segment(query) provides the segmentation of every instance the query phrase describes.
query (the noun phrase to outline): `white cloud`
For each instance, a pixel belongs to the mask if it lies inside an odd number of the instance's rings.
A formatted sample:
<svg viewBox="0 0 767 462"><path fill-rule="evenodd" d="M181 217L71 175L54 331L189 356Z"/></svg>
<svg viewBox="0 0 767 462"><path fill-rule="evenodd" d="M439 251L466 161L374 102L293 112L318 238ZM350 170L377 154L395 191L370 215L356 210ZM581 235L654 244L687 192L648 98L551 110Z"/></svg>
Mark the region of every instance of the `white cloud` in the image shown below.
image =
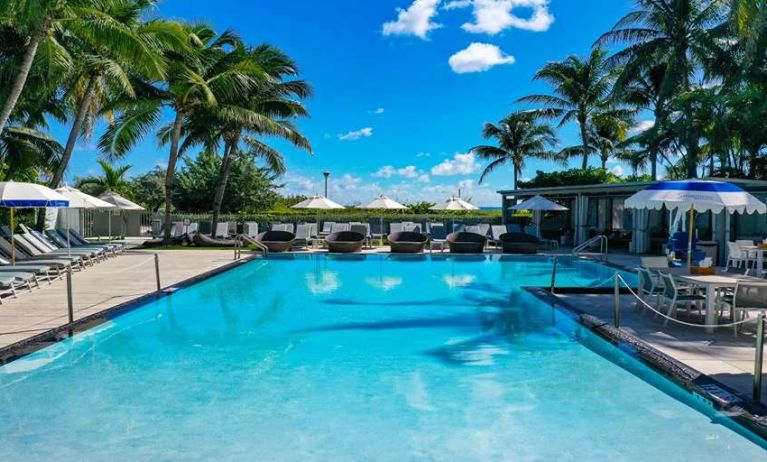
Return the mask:
<svg viewBox="0 0 767 462"><path fill-rule="evenodd" d="M474 173L480 168L473 153L468 153L464 154L456 153L452 159L446 159L442 162L431 169L431 174L435 176L444 176L467 175Z"/></svg>
<svg viewBox="0 0 767 462"><path fill-rule="evenodd" d="M424 183L429 183L431 180L429 175L427 174L422 174L418 176L418 181Z"/></svg>
<svg viewBox="0 0 767 462"><path fill-rule="evenodd" d="M550 0L458 0L449 3L443 8L448 9L453 9L473 6L474 23L464 23L462 28L468 32L495 35L508 28L515 28L538 32L547 31L555 19L548 9ZM513 12L519 9L531 10L529 16L521 17Z"/></svg>
<svg viewBox="0 0 767 462"><path fill-rule="evenodd" d="M416 157L419 158L426 157L430 157L431 155L431 153L427 152L420 152L416 154Z"/></svg>
<svg viewBox="0 0 767 462"><path fill-rule="evenodd" d="M610 170L611 173L619 177L620 177L624 176L625 172L624 168L620 165L614 165Z"/></svg>
<svg viewBox="0 0 767 462"><path fill-rule="evenodd" d="M430 31L442 27L438 24L431 21L437 14L437 8L442 0L415 0L408 9L397 8L397 20L388 22L383 25L383 35L413 35L425 40Z"/></svg>
<svg viewBox="0 0 767 462"><path fill-rule="evenodd" d="M408 166L398 169L391 165L387 165L382 167L372 175L376 177L386 178L390 178L394 176L401 176L407 178L415 178L419 176L416 166Z"/></svg>
<svg viewBox="0 0 767 462"><path fill-rule="evenodd" d="M373 134L373 130L370 126L359 130L353 131L343 134L337 135L341 141L355 141L367 137L371 137Z"/></svg>
<svg viewBox="0 0 767 462"><path fill-rule="evenodd" d="M637 122L631 129L629 134L634 135L642 133L655 126L655 120L643 120Z"/></svg>
<svg viewBox="0 0 767 462"><path fill-rule="evenodd" d="M385 109L382 107L380 107L372 111L370 111L371 114L375 114L378 115L383 114L385 113Z"/></svg>
<svg viewBox="0 0 767 462"><path fill-rule="evenodd" d="M483 43L472 43L467 48L456 53L449 58L449 64L453 71L460 74L486 71L497 65L512 64L516 61L514 57L505 55L497 46Z"/></svg>

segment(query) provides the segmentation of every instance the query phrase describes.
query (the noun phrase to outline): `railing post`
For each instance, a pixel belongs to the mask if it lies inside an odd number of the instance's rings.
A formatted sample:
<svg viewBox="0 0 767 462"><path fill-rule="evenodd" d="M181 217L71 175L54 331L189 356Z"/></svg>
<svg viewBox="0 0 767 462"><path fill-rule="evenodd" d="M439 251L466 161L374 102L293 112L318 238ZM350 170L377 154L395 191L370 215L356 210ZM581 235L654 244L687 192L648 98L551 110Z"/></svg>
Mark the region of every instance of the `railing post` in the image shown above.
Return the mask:
<svg viewBox="0 0 767 462"><path fill-rule="evenodd" d="M761 401L763 362L764 347L765 333L765 328L767 324L767 315L763 313L759 314L756 336L755 364L754 371L753 396L753 400L758 403Z"/></svg>
<svg viewBox="0 0 767 462"><path fill-rule="evenodd" d="M66 278L67 294L68 314L69 324L74 322L73 295L72 290L72 268L71 263L67 268L67 280Z"/></svg>
<svg viewBox="0 0 767 462"><path fill-rule="evenodd" d="M557 272L558 260L557 256L554 256L553 262L552 275L551 280L550 293L553 294L555 293L556 277Z"/></svg>
<svg viewBox="0 0 767 462"><path fill-rule="evenodd" d="M621 320L621 315L620 282L620 277L617 271L614 276L614 324L616 328L620 328Z"/></svg>
<svg viewBox="0 0 767 462"><path fill-rule="evenodd" d="M161 290L160 270L159 267L159 256L156 252L154 255L155 270L156 282L156 287L158 294Z"/></svg>

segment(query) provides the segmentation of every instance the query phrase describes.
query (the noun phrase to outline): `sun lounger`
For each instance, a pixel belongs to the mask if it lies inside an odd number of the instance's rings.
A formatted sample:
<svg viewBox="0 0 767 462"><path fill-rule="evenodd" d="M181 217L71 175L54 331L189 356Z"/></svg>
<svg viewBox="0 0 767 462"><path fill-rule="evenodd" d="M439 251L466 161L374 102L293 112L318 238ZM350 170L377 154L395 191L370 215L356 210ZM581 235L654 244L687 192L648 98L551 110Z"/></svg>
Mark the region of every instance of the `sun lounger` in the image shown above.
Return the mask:
<svg viewBox="0 0 767 462"><path fill-rule="evenodd" d="M538 252L539 244L539 239L533 235L522 233L506 233L500 237L502 244L504 254L535 254Z"/></svg>
<svg viewBox="0 0 767 462"><path fill-rule="evenodd" d="M349 231L343 231L334 233L328 236L326 242L329 251L335 253L353 253L361 251L366 237L361 233Z"/></svg>
<svg viewBox="0 0 767 462"><path fill-rule="evenodd" d="M388 235L388 239L391 247L391 253L406 253L410 254L415 253L423 253L425 246L428 241L428 236L422 233L410 232L404 232L404 231Z"/></svg>
<svg viewBox="0 0 767 462"><path fill-rule="evenodd" d="M48 259L53 258L60 259L58 258L68 259L72 262L77 261L81 261L85 264L93 264L96 260L91 256L91 252L82 253L76 252L69 253L51 252L42 250L31 242L26 235L20 234L16 234L13 236L15 245L34 258L44 258Z"/></svg>
<svg viewBox="0 0 767 462"><path fill-rule="evenodd" d="M245 222L243 226L243 234L253 238L257 237L259 233L259 226L257 222Z"/></svg>
<svg viewBox="0 0 767 462"><path fill-rule="evenodd" d="M466 254L470 254L483 253L488 239L484 236L476 233L464 232L456 232L447 236L447 242L451 253Z"/></svg>
<svg viewBox="0 0 767 462"><path fill-rule="evenodd" d="M442 252L447 246L447 235L448 235L446 227L442 224L431 224L430 229L430 233L429 248L431 253L435 248L440 250Z"/></svg>
<svg viewBox="0 0 767 462"><path fill-rule="evenodd" d="M17 247L15 252L17 263L25 261L33 262L37 264L50 265L55 266L60 269L65 269L71 265L73 269L82 269L82 260L79 256L65 257L35 257L25 251L22 247ZM12 258L13 251L11 243L0 236L0 250L8 260Z"/></svg>
<svg viewBox="0 0 767 462"><path fill-rule="evenodd" d="M297 225L296 231L292 245L293 248L305 248L309 246L310 240L312 236L313 226L306 223Z"/></svg>
<svg viewBox="0 0 767 462"><path fill-rule="evenodd" d="M221 239L229 237L229 223L224 222L226 223L218 223L213 237L215 238L219 238Z"/></svg>
<svg viewBox="0 0 767 462"><path fill-rule="evenodd" d="M296 237L294 234L287 231L268 231L261 234L255 239L260 243L266 247L270 252L279 253L290 250Z"/></svg>

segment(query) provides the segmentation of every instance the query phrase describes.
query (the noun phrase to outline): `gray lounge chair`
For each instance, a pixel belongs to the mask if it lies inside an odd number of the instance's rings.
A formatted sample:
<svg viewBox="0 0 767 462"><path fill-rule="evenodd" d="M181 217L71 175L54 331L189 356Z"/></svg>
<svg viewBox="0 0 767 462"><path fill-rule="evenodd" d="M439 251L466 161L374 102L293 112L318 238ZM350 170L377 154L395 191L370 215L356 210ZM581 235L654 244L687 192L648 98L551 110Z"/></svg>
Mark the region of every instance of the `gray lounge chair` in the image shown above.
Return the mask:
<svg viewBox="0 0 767 462"><path fill-rule="evenodd" d="M33 262L37 264L53 265L61 269L64 269L71 265L73 269L83 269L83 259L77 256L67 257L54 257L34 256L25 251L22 247L17 247L15 252L17 263L25 261ZM2 251L6 258L11 259L14 252L11 243L0 236L0 251Z"/></svg>
<svg viewBox="0 0 767 462"><path fill-rule="evenodd" d="M432 224L431 227L429 246L430 253L436 248L442 252L447 246L447 230L445 226L441 224Z"/></svg>
<svg viewBox="0 0 767 462"><path fill-rule="evenodd" d="M300 248L308 248L310 240L312 236L313 226L306 223L297 225L293 243L292 244L293 248L299 247Z"/></svg>

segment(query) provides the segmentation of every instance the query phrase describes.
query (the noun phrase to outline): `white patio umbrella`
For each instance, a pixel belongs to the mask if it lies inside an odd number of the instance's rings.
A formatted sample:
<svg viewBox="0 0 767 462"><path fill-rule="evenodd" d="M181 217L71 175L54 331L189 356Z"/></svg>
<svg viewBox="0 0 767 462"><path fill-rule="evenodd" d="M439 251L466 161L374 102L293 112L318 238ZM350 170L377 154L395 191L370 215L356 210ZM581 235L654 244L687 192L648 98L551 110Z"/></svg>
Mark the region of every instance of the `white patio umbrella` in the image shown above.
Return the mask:
<svg viewBox="0 0 767 462"><path fill-rule="evenodd" d="M361 207L361 209L374 210L406 210L408 207L383 195L369 203ZM380 220L380 227L382 235L381 240L383 245L384 226L383 223L383 215L381 215Z"/></svg>
<svg viewBox="0 0 767 462"><path fill-rule="evenodd" d="M297 209L316 210L332 210L345 209L345 207L323 196L316 195L295 205L291 208ZM319 213L317 216L317 232L319 237L320 218Z"/></svg>
<svg viewBox="0 0 767 462"><path fill-rule="evenodd" d="M109 191L99 196L99 199L114 206L114 209L119 209L121 218L122 218L122 211L127 210L140 211L145 210L145 208L129 200L115 192ZM109 224L109 233L111 238L111 217L110 215Z"/></svg>
<svg viewBox="0 0 767 462"><path fill-rule="evenodd" d="M465 211L478 210L480 208L458 197L452 196L442 203L430 208L430 210L439 211Z"/></svg>
<svg viewBox="0 0 767 462"><path fill-rule="evenodd" d="M540 238L541 213L545 211L566 211L570 209L539 195L535 196L509 208L511 210L528 210L534 212L534 220L537 230L537 237Z"/></svg>
<svg viewBox="0 0 767 462"><path fill-rule="evenodd" d="M703 213L710 211L714 213L722 212L748 214L758 213L762 214L767 213L767 205L738 186L725 182L705 180L684 180L659 182L633 195L625 201L625 208L659 210L665 207L670 210L678 210L682 212L689 212L687 265L691 266L694 218L695 212Z"/></svg>
<svg viewBox="0 0 767 462"><path fill-rule="evenodd" d="M112 209L116 207L112 204L85 193L75 188L64 186L56 189L57 192L69 200L69 208L84 209ZM70 243L71 239L70 238L69 223L67 223L67 241L68 249L71 249ZM110 222L110 236L111 234L111 220Z"/></svg>
<svg viewBox="0 0 767 462"><path fill-rule="evenodd" d="M43 208L47 207L58 208L69 206L69 200L65 197L50 188L38 184L17 182L9 181L11 182L0 182L0 207L10 208L10 222L12 253L12 263L15 263L15 242L13 238L14 226L14 210L17 208Z"/></svg>
<svg viewBox="0 0 767 462"><path fill-rule="evenodd" d="M430 210L437 211L466 211L479 210L479 207L475 206L472 204L456 196L452 196L442 203L430 208ZM454 226L454 219L451 219L451 233Z"/></svg>

